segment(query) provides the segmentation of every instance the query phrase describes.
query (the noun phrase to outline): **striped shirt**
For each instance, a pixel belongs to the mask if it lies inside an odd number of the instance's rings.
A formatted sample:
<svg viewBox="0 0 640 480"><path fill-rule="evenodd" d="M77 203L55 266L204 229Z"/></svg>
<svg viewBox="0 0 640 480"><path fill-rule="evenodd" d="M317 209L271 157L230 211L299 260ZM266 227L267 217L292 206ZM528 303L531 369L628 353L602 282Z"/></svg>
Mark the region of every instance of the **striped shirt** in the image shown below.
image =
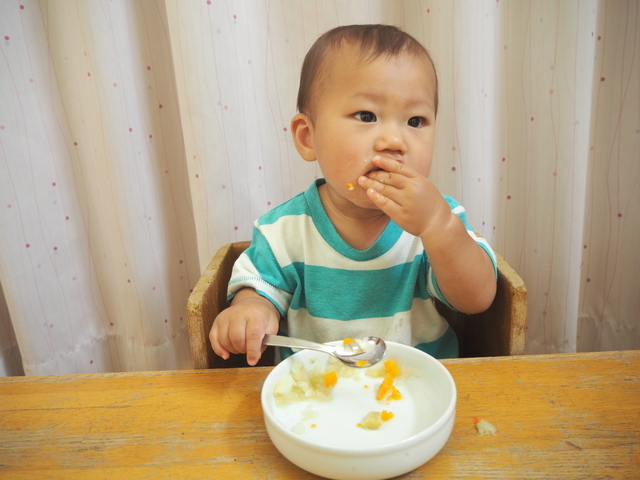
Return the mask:
<svg viewBox="0 0 640 480"><path fill-rule="evenodd" d="M457 339L446 321L436 311L432 296L450 306L441 293L420 239L404 231L391 220L370 249L364 251L353 248L340 237L324 210L318 191L324 180L320 179L313 183L307 190L267 213L255 221L252 244L236 261L228 288L229 301L242 288L250 287L271 301L281 314L281 333L322 343L345 338L359 338L370 335L417 347L438 358L456 357L458 352ZM452 198L444 196L453 211L463 222L469 233L491 258L496 272L496 260L494 252L485 240L476 236L467 224L464 208Z"/></svg>

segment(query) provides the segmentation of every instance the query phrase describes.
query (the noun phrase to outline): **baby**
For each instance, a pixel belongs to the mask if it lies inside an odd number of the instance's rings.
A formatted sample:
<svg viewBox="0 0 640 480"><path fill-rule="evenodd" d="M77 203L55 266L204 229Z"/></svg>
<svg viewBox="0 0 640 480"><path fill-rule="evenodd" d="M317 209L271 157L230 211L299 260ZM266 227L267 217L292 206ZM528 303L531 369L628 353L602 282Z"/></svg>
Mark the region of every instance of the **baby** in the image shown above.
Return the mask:
<svg viewBox="0 0 640 480"><path fill-rule="evenodd" d="M496 289L496 259L490 246L467 226L464 208L450 197L443 196L428 178L432 164L438 103L437 74L427 50L415 39L395 27L384 25L354 25L335 28L318 38L303 62L296 114L290 124L295 147L305 161L317 161L324 176L299 195L270 211L255 222L252 244L236 262L228 290L231 305L216 318L209 335L214 351L225 360L232 353L246 353L249 365L257 363L264 349L261 344L264 333L278 333L319 342L373 335L419 348L439 359L458 356L457 338L447 323L436 311L432 296L453 308L469 314L485 311L492 303Z"/></svg>

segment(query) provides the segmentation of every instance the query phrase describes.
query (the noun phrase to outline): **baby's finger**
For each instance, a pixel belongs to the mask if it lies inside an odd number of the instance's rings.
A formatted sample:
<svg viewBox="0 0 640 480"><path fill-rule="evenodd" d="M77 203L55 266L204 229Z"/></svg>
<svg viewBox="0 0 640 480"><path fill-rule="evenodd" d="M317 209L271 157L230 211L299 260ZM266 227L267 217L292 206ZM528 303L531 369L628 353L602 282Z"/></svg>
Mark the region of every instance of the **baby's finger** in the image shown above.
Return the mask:
<svg viewBox="0 0 640 480"><path fill-rule="evenodd" d="M265 334L265 325L261 322L250 321L247 325L246 336L246 343L247 363L253 366L260 360L263 349L262 342Z"/></svg>
<svg viewBox="0 0 640 480"><path fill-rule="evenodd" d="M369 197L379 207L387 205L387 201L391 201L399 205L403 189L407 184L400 179L388 177L390 173L385 171L375 172L375 179L373 173L358 178L359 185L366 190ZM381 196L378 197L369 192L370 189L374 191Z"/></svg>
<svg viewBox="0 0 640 480"><path fill-rule="evenodd" d="M401 187L394 182L394 178L391 173L385 170L379 170L377 171L373 171L368 173L365 178L367 178L378 183L380 187L376 190L380 191L388 185L398 188Z"/></svg>
<svg viewBox="0 0 640 480"><path fill-rule="evenodd" d="M381 193L388 196L393 194L393 190L399 191L404 189L407 184L407 178L384 170L378 170L380 171L370 172L366 176L358 178L358 182L364 189L372 188ZM360 180L361 178L366 180Z"/></svg>
<svg viewBox="0 0 640 480"><path fill-rule="evenodd" d="M390 198L373 188L367 188L367 195L372 202L385 213L394 219L394 215L398 208L398 204Z"/></svg>
<svg viewBox="0 0 640 480"><path fill-rule="evenodd" d="M373 164L378 167L388 172L397 173L403 176L411 178L415 177L418 173L416 171L399 160L383 156L375 156L372 160Z"/></svg>
<svg viewBox="0 0 640 480"><path fill-rule="evenodd" d="M230 352L235 354L240 353L246 353L246 328L248 323L246 319L241 319L244 320L230 323L227 337L228 341L226 343L222 342L224 347L228 349Z"/></svg>
<svg viewBox="0 0 640 480"><path fill-rule="evenodd" d="M221 343L220 340L221 337L220 332L220 325L215 322L214 323L210 332L209 337L212 347L212 348L216 354L225 360L229 359L230 353Z"/></svg>

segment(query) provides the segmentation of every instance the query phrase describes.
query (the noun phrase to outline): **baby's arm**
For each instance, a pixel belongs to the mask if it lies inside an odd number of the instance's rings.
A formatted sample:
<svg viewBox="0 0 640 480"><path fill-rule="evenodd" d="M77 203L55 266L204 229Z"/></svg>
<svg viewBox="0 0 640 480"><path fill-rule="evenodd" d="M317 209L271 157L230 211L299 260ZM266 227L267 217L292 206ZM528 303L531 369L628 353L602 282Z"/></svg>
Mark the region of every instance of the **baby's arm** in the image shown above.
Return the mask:
<svg viewBox="0 0 640 480"><path fill-rule="evenodd" d="M493 265L487 254L468 233L463 223L451 210L447 202L432 182L412 168L395 160L383 157L375 158L373 163L384 170L372 172L359 180L360 186L367 189L367 193L372 202L376 205L404 230L421 238L424 247L442 294L453 307L462 312L470 314L485 311L491 304L494 298L496 289L496 280Z"/></svg>
<svg viewBox="0 0 640 480"><path fill-rule="evenodd" d="M265 333L276 334L278 330L280 315L275 306L268 300L257 293L254 289L244 288L237 293L233 299L230 307L222 311L216 318L212 326L209 336L214 352L224 359L228 359L231 353L246 353L248 365L255 365L260 358L263 348L261 343Z"/></svg>

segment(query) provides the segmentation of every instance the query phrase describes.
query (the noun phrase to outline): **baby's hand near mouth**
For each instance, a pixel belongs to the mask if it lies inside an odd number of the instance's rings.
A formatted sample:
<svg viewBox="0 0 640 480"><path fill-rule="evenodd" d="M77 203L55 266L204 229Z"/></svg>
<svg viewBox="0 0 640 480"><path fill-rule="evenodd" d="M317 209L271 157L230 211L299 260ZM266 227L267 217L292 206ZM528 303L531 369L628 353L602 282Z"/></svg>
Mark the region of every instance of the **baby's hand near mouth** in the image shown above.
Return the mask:
<svg viewBox="0 0 640 480"><path fill-rule="evenodd" d="M367 190L367 194L370 200L404 230L413 235L423 237L431 232L435 233L443 227L450 218L451 212L447 202L431 181L411 167L398 160L386 157L376 156L373 160L374 165L382 170L376 170L358 178L358 184Z"/></svg>

